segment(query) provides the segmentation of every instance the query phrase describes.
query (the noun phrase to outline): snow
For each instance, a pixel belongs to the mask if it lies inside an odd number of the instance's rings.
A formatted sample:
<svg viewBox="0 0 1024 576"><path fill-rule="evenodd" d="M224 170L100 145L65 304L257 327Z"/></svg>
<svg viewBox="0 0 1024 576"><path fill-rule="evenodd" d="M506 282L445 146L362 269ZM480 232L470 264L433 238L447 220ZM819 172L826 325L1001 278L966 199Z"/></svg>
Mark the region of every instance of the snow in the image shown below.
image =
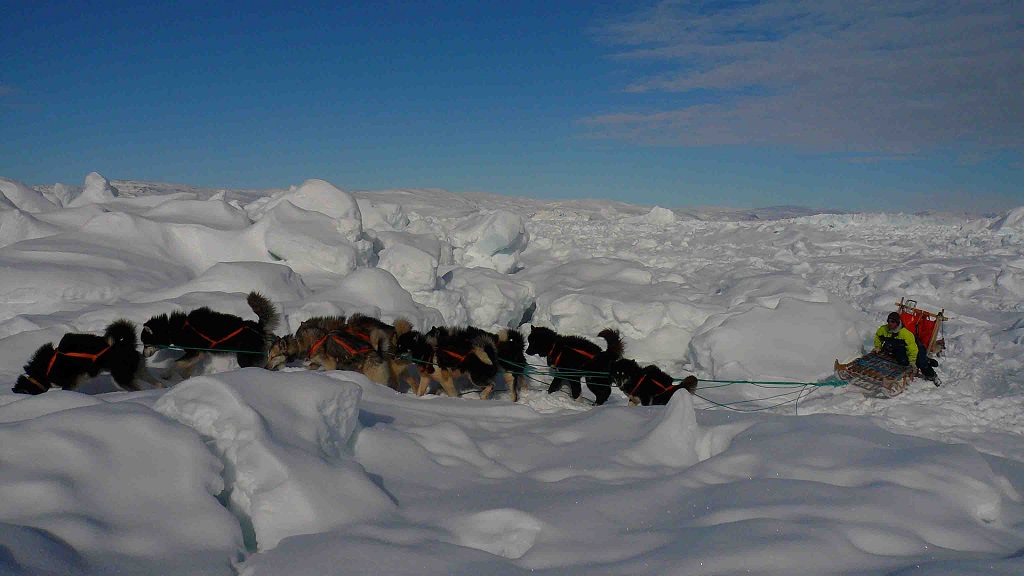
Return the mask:
<svg viewBox="0 0 1024 576"><path fill-rule="evenodd" d="M538 370L519 404L501 388L493 400L400 394L352 372L266 371L221 358L202 363L193 378L135 392L118 392L108 374L87 382L77 391L52 390L38 397L0 391L0 574L310 574L1020 574L1024 568L1024 307L1024 207L990 218L945 215L768 213L749 220L728 209L673 210L601 201L556 202L431 190L346 191L320 179L279 191L206 190L180 185L108 180L93 172L82 189L61 185L35 188L0 178L0 371L11 386L36 348L69 332L97 332L122 316L141 324L153 315L203 306L253 319L244 294L258 289L281 309L281 336L312 316L363 313L390 321L403 316L419 329L467 323L487 329L543 326L593 339L606 326L622 332L628 356L701 381L697 396L678 392L667 406L631 407L617 389L603 407L546 392L549 376ZM856 357L870 347L873 331L901 297L948 316L940 388L918 379L896 399L876 399L830 381L833 361ZM151 372L160 374L176 354L164 351L148 360Z"/></svg>
<svg viewBox="0 0 1024 576"><path fill-rule="evenodd" d="M119 192L106 178L95 172L88 174L85 180L85 185L80 194L70 199L65 206L70 207L81 206L87 204L96 204L109 202L115 199L119 196Z"/></svg>

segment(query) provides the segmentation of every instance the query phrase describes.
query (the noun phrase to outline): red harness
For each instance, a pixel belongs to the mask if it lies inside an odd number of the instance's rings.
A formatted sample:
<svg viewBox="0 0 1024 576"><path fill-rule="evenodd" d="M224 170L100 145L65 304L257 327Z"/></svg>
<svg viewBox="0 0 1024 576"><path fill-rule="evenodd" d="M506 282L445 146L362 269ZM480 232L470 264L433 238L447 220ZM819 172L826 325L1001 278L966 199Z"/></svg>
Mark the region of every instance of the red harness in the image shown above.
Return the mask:
<svg viewBox="0 0 1024 576"><path fill-rule="evenodd" d="M309 358L312 358L316 351L330 338L340 345L353 356L368 353L374 350L372 347L367 347L359 349L356 349L335 334L329 333L324 336L312 346L309 352Z"/></svg>
<svg viewBox="0 0 1024 576"><path fill-rule="evenodd" d="M209 348L215 348L216 346L233 338L243 331L248 329L258 333L257 331L249 326L244 325L221 339L214 339L209 337L201 332L189 323L187 318L183 326L190 328L194 332L209 343Z"/></svg>
<svg viewBox="0 0 1024 576"><path fill-rule="evenodd" d="M360 338L372 344L371 337L367 334L355 331L347 327L345 331L352 335Z"/></svg>
<svg viewBox="0 0 1024 576"><path fill-rule="evenodd" d="M46 373L48 377L58 355L80 358L85 358L91 360L94 364L99 357L109 350L111 346L108 346L97 353L93 354L78 352L65 352L58 350L55 351L49 362Z"/></svg>
<svg viewBox="0 0 1024 576"><path fill-rule="evenodd" d="M458 359L460 363L464 362L466 358L466 355L461 355L453 351L445 349L442 349L438 351L445 353L454 358Z"/></svg>
<svg viewBox="0 0 1024 576"><path fill-rule="evenodd" d="M671 384L667 386L652 378L651 381L661 389L661 392L660 392L651 398L656 398L680 387L680 384ZM630 396L634 396L636 391L647 377L647 374L643 374L629 394Z"/></svg>
<svg viewBox="0 0 1024 576"><path fill-rule="evenodd" d="M567 349L575 352L589 360L593 360L596 355L580 349L571 347ZM557 367L566 349L562 347L559 351L557 356L552 360L550 365L553 367ZM549 359L555 350L557 343L553 343L552 347L547 356Z"/></svg>

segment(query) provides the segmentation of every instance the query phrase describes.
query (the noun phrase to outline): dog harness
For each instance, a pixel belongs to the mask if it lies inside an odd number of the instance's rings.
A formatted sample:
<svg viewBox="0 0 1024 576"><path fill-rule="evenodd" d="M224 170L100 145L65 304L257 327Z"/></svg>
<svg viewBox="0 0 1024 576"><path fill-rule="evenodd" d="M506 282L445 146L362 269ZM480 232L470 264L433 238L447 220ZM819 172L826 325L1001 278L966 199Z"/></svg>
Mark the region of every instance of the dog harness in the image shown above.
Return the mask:
<svg viewBox="0 0 1024 576"><path fill-rule="evenodd" d="M667 386L651 377L651 382L661 388L661 392L660 392L651 398L657 398L667 393L675 390L679 388L680 384L671 384ZM629 395L633 396L637 390L647 377L647 374L643 374Z"/></svg>
<svg viewBox="0 0 1024 576"><path fill-rule="evenodd" d="M464 362L467 356L465 355L461 355L453 351L445 349L442 349L438 351L445 353L454 358L458 359L460 363Z"/></svg>
<svg viewBox="0 0 1024 576"><path fill-rule="evenodd" d="M596 355L577 348L570 348L567 349L575 352L589 360L593 360ZM557 368L561 358L566 349L559 349L559 353L551 363L551 366ZM552 347L547 356L550 357L554 353L558 343L553 343Z"/></svg>
<svg viewBox="0 0 1024 576"><path fill-rule="evenodd" d="M256 330L247 325L239 328L221 339L214 339L209 337L190 324L187 318L183 326L190 328L199 336L208 342L211 349L216 347L216 346L233 338L243 331L248 329L258 333Z"/></svg>
<svg viewBox="0 0 1024 576"><path fill-rule="evenodd" d="M23 374L27 381L36 386L41 390L45 392L50 388L45 386L37 380L28 374Z"/></svg>
<svg viewBox="0 0 1024 576"><path fill-rule="evenodd" d="M340 345L353 356L368 353L374 350L372 347L367 347L359 349L355 349L342 339L335 334L331 333L328 333L315 343L311 348L309 354L309 358L312 358L316 351L330 338Z"/></svg>
<svg viewBox="0 0 1024 576"><path fill-rule="evenodd" d="M361 332L355 331L347 327L345 331L352 335L360 338L372 344L372 341L370 336Z"/></svg>
<svg viewBox="0 0 1024 576"><path fill-rule="evenodd" d="M109 345L95 354L80 352L66 352L56 349L48 363L45 375L48 377L53 367L58 356L64 356L89 359L94 364L99 357L108 351L112 347ZM30 375L24 374L27 380L44 391L48 390L49 388Z"/></svg>
<svg viewBox="0 0 1024 576"><path fill-rule="evenodd" d="M55 350L53 355L50 360L46 372L46 376L48 376L58 356L61 355L71 357L90 359L94 364L99 357L109 350L112 346L108 346L97 353L93 354L80 352L64 352L60 350Z"/></svg>

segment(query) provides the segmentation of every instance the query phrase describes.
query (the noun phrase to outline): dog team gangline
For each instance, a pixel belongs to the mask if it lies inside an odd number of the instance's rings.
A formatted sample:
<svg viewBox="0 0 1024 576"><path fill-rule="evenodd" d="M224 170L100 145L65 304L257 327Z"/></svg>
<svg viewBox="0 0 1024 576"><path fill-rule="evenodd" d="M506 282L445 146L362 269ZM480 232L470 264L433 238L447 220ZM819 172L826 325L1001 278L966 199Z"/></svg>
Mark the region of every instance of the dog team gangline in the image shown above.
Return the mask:
<svg viewBox="0 0 1024 576"><path fill-rule="evenodd" d="M836 388L846 386L846 382L833 377L824 381L809 382L789 381L732 380L698 378L698 382L713 384L709 386L699 386L696 390L708 390L743 384L752 385L762 388L791 388L791 390L764 398L744 400L725 403L716 402L695 392L694 396L716 407L739 412L759 412L773 409L793 403L798 411L800 400L805 399L822 387ZM536 376L548 376L567 375L583 377L609 374L600 372L566 369L551 369L547 367L533 364L522 364L500 359L503 364L520 367L522 371L505 371L515 375L522 375L535 382L542 383ZM250 354L259 354L259 351L175 346L156 346L164 349L227 352ZM736 407L741 405L778 399L778 402L770 406L762 406L754 408L742 408ZM418 364L429 364L412 358L400 358ZM618 387L613 384L594 384L603 386ZM679 382L683 379L673 378L672 382ZM469 392L460 392L460 396Z"/></svg>

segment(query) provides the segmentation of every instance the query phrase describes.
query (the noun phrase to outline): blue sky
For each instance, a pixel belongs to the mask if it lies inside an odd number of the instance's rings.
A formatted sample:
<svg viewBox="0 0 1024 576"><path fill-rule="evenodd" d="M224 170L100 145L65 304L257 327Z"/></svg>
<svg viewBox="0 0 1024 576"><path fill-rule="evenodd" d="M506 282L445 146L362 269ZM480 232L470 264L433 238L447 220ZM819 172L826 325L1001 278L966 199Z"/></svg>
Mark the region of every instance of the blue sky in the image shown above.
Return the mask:
<svg viewBox="0 0 1024 576"><path fill-rule="evenodd" d="M0 29L0 174L30 184L80 184L92 170L110 178L186 183L205 187L274 188L321 177L344 189L438 188L551 198L602 198L675 207L712 205L748 208L781 205L872 211L965 210L983 214L1024 204L1024 2L935 0L650 2L195 2L189 3L6 1Z"/></svg>

